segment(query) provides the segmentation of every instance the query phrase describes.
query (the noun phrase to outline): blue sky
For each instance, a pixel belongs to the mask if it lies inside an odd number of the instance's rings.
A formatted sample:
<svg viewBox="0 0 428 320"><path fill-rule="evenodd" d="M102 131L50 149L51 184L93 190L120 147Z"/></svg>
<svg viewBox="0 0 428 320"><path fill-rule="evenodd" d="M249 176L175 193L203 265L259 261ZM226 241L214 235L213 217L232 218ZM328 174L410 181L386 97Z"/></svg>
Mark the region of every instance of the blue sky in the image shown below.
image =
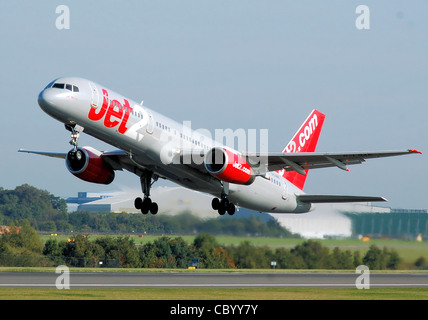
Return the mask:
<svg viewBox="0 0 428 320"><path fill-rule="evenodd" d="M317 151L333 152L390 150L416 148L426 154L369 161L362 165L350 167L349 173L336 169L313 170L309 174L305 188L307 193L373 195L386 197L392 207L427 208L428 173L426 155L428 151L428 2L422 0L408 1L285 1L92 1L0 1L0 29L2 42L0 90L2 105L0 187L11 188L27 183L61 196L73 196L79 191L113 191L139 188L139 178L127 172L118 172L115 182L108 186L93 185L79 180L68 173L62 160L17 153L18 148L53 151L69 151L69 134L60 123L46 115L37 105L37 95L47 83L58 76L78 76L88 78L137 101L143 100L146 105L180 122L191 120L193 129L206 128L213 132L217 128L269 129L269 151L280 151L314 107L327 115ZM354 12L359 4L365 4L370 10L370 30L358 30L354 24L359 15ZM70 29L59 31L56 27L58 5L67 5L70 10ZM112 150L110 146L83 134L79 145L90 145L101 150Z"/></svg>

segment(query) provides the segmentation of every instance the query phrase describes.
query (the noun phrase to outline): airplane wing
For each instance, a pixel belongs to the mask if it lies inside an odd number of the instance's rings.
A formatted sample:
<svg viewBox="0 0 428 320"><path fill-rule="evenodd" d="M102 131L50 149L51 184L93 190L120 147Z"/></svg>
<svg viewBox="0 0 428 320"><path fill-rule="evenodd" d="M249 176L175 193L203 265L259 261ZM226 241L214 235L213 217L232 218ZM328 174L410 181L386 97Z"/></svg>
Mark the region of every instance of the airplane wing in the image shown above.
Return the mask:
<svg viewBox="0 0 428 320"><path fill-rule="evenodd" d="M318 153L314 152L288 153L270 153L266 154L254 153L255 154L248 153L242 155L251 166L256 174L263 174L267 172L285 169L287 171L295 171L305 176L305 170L329 167L336 167L348 171L347 165L359 164L369 159L396 156L422 152L414 149L407 149L409 150L397 151L363 152L335 153Z"/></svg>
<svg viewBox="0 0 428 320"><path fill-rule="evenodd" d="M21 148L21 149L18 150L18 152L28 153L33 154L37 154L41 155L46 156L57 158L65 159L67 155L67 153L50 152L38 151L26 150Z"/></svg>
<svg viewBox="0 0 428 320"><path fill-rule="evenodd" d="M135 166L127 153L122 150L113 150L115 151L102 152L100 156L115 170L119 170L128 169ZM34 154L62 159L65 159L68 153L54 152L37 151L22 149L22 148L18 150L18 152Z"/></svg>
<svg viewBox="0 0 428 320"><path fill-rule="evenodd" d="M308 203L338 203L361 202L382 202L387 201L384 197L362 196L355 196L333 195L317 195L303 194L301 195L296 195L298 201Z"/></svg>
<svg viewBox="0 0 428 320"><path fill-rule="evenodd" d="M295 171L302 175L306 174L305 170L329 167L337 167L348 171L347 166L361 163L368 159L396 156L417 153L422 154L419 150L412 149L398 151L362 152L336 153L318 153L312 152L290 153L270 153L266 154L254 153L246 153L242 154L246 161L250 164L256 175L263 175L267 172L285 169L287 171ZM100 156L111 165L114 170L121 170L126 169L132 171L134 166L143 167L134 161L132 156L121 150L114 150L116 151L104 152ZM18 152L37 154L57 158L66 159L67 153L26 150L21 148ZM206 171L202 163L196 166L202 171ZM198 152L198 157L202 154Z"/></svg>

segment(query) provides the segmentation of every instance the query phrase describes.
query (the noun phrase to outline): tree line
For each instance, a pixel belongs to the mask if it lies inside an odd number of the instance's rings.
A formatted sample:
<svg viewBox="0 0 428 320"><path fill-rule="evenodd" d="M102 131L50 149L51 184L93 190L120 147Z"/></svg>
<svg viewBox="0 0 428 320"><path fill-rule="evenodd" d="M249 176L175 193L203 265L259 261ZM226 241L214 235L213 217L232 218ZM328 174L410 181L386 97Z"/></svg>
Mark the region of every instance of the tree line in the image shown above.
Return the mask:
<svg viewBox="0 0 428 320"><path fill-rule="evenodd" d="M49 266L66 265L70 267L96 267L141 268L186 268L190 265L195 265L199 268L220 269L267 269L272 267L271 263L275 260L277 269L352 269L361 264L367 265L371 269L399 269L402 260L395 250L385 248L381 249L373 245L362 257L358 251L343 250L338 248L331 249L314 240L304 241L293 248L278 248L274 249L264 246L256 246L247 241L237 245L221 246L213 235L205 233L199 234L190 244L180 237L162 236L153 241L137 247L130 236L98 236L94 238L80 234L74 236L67 240L59 241L54 237L42 244L37 231L32 227L28 221L24 220L20 224L18 233L17 227L12 224L9 232L0 236L0 266Z"/></svg>
<svg viewBox="0 0 428 320"><path fill-rule="evenodd" d="M262 214L253 214L243 218L238 215L221 217L216 215L214 219L203 219L191 214L182 214L174 216L168 215L150 215L102 212L97 213L84 211L68 212L65 200L37 188L25 184L12 190L0 188L0 225L7 225L16 221L24 219L28 220L35 229L42 232L72 232L85 234L92 233L129 233L134 232L156 234L189 234L200 233L225 234L240 236L251 235L277 237L298 237L283 227L274 218L264 219Z"/></svg>

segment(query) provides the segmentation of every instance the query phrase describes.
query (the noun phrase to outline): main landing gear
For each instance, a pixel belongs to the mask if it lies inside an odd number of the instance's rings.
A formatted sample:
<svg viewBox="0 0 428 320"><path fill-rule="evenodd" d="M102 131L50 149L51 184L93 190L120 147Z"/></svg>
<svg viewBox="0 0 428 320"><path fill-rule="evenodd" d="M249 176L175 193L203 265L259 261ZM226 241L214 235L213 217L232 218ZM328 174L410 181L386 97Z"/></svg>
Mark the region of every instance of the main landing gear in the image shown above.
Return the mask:
<svg viewBox="0 0 428 320"><path fill-rule="evenodd" d="M234 204L227 199L227 197L223 197L222 195L222 199L214 198L212 201L212 207L215 211L216 209L220 215L224 215L226 212L230 215L232 215L235 213L236 209Z"/></svg>
<svg viewBox="0 0 428 320"><path fill-rule="evenodd" d="M224 215L226 212L230 215L232 215L235 213L236 209L235 205L231 202L229 201L228 197L229 191L229 187L228 183L224 183L223 188L222 194L221 195L221 199L215 198L212 201L212 206L213 210L217 210L220 215Z"/></svg>
<svg viewBox="0 0 428 320"><path fill-rule="evenodd" d="M152 214L157 214L158 210L158 204L150 199L150 189L152 185L156 180L157 182L157 176L153 176L152 172L147 171L142 174L140 178L142 188L144 195L144 199L137 197L134 202L135 208L139 210L141 210L142 214L148 214L149 210ZM152 183L152 179L153 177L153 181Z"/></svg>

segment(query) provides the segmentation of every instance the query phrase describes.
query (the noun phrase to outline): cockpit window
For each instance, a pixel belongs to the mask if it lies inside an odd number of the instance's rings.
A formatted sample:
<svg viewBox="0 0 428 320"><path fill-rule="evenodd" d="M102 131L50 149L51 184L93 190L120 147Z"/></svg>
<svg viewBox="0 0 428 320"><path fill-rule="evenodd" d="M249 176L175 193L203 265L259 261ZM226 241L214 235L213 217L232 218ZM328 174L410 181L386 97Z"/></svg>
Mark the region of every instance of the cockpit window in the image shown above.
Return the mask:
<svg viewBox="0 0 428 320"><path fill-rule="evenodd" d="M79 88L76 86L70 84L58 83L54 83L52 86L52 88L65 89L74 92L79 92ZM50 85L49 84L46 88L50 87Z"/></svg>
<svg viewBox="0 0 428 320"><path fill-rule="evenodd" d="M51 87L54 88L64 89L64 83L56 83Z"/></svg>

